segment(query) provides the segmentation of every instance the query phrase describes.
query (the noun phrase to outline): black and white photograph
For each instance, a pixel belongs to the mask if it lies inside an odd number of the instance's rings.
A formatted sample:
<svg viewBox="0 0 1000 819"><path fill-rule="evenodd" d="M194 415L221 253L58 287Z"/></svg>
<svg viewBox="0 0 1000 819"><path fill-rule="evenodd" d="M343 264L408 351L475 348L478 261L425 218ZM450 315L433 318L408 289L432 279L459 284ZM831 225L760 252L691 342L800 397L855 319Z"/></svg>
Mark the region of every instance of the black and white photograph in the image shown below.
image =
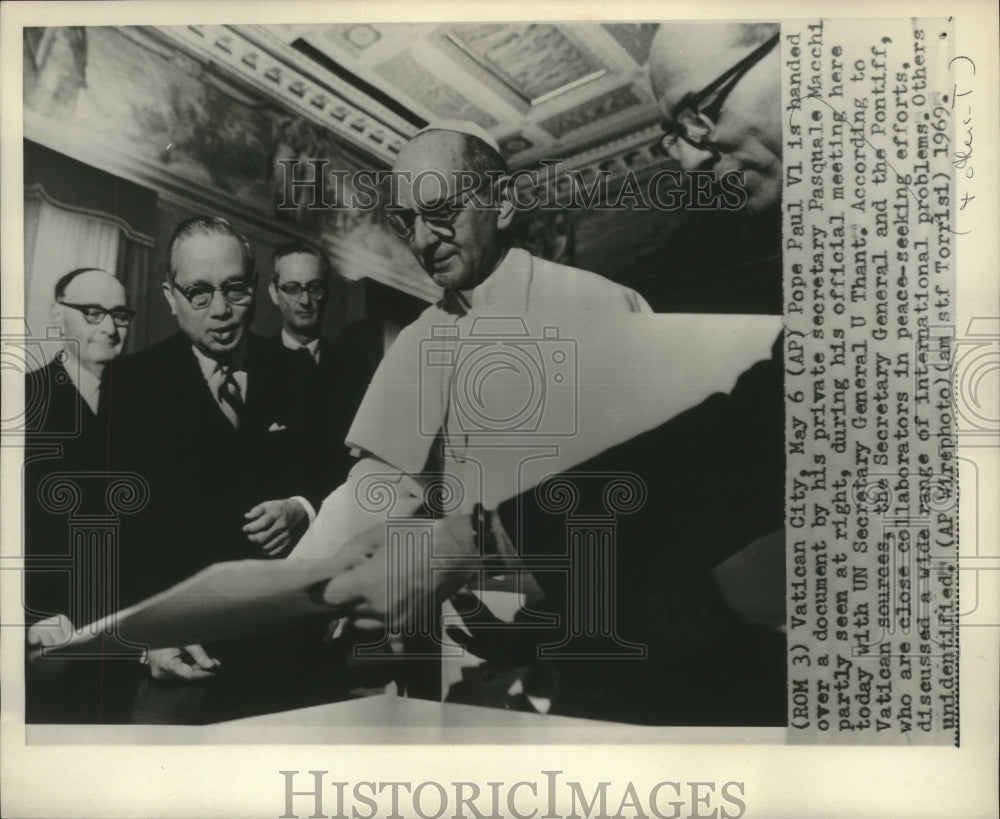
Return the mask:
<svg viewBox="0 0 1000 819"><path fill-rule="evenodd" d="M996 163L996 11L972 2L953 14L927 6L851 12L809 8L607 9L330 4L6 4L3 37L3 601L4 775L6 816L851 816L995 815L999 579L995 499L1000 443L1000 304L997 300ZM69 766L71 785L56 795L40 782ZM929 770L954 779L921 793Z"/></svg>

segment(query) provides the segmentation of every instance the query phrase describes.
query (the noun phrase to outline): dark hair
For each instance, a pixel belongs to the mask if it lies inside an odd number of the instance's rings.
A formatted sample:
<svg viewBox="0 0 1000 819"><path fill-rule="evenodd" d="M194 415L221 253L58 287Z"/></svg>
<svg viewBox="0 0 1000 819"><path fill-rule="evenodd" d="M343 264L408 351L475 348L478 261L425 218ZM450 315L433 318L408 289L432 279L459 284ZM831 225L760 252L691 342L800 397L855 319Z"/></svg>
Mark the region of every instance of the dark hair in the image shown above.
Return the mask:
<svg viewBox="0 0 1000 819"><path fill-rule="evenodd" d="M253 275L255 268L254 256L248 241L245 236L232 225L228 220L222 217L204 215L200 215L185 220L176 227L169 241L167 251L167 274L169 279L173 280L177 274L174 265L174 255L176 248L182 241L195 235L212 235L229 236L237 240L240 246L243 258L243 268L245 276L249 278Z"/></svg>
<svg viewBox="0 0 1000 819"><path fill-rule="evenodd" d="M279 260L288 256L298 254L304 254L312 256L319 261L321 275L325 280L329 274L329 265L323 253L315 247L303 241L295 240L282 245L274 251L272 265L272 280L277 283L278 275L276 267Z"/></svg>
<svg viewBox="0 0 1000 819"><path fill-rule="evenodd" d="M54 289L54 298L57 302L65 296L65 292L70 283L80 275L86 272L95 271L106 273L103 269L92 267L82 267L73 270L60 277L56 283Z"/></svg>

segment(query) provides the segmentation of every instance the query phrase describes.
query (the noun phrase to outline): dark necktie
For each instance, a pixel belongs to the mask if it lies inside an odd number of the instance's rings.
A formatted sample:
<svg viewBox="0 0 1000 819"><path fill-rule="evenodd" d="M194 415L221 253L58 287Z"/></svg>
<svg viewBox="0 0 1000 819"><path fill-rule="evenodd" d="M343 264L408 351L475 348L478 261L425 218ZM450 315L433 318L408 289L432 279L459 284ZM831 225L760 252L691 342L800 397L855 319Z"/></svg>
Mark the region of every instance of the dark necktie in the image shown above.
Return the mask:
<svg viewBox="0 0 1000 819"><path fill-rule="evenodd" d="M303 346L298 348L294 351L294 355L306 362L311 367L315 366L317 362L313 355L308 348Z"/></svg>
<svg viewBox="0 0 1000 819"><path fill-rule="evenodd" d="M223 411L234 427L238 427L244 403L244 398L231 366L226 364L220 364L216 372L221 374L221 381L218 387L218 398Z"/></svg>
<svg viewBox="0 0 1000 819"><path fill-rule="evenodd" d="M107 419L109 410L109 400L108 377L103 377L100 382L98 394L98 405L96 415L98 418L103 420Z"/></svg>

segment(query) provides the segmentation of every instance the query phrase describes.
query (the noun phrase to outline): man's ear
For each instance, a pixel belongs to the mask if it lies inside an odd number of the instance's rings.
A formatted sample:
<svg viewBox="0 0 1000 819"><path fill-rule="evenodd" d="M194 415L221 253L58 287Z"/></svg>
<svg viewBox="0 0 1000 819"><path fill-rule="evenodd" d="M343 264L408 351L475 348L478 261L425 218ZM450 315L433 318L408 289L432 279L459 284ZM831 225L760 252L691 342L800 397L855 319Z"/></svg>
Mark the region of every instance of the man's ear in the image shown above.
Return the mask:
<svg viewBox="0 0 1000 819"><path fill-rule="evenodd" d="M50 307L50 316L53 324L59 327L62 335L65 335L64 318L64 309L62 305L54 301Z"/></svg>
<svg viewBox="0 0 1000 819"><path fill-rule="evenodd" d="M267 289L272 302L277 308L278 305L278 296L277 289L275 285L273 279L269 284Z"/></svg>
<svg viewBox="0 0 1000 819"><path fill-rule="evenodd" d="M510 176L505 176L500 178L497 184L497 194L499 203L497 218L497 229L503 230L509 227L513 220L515 212L514 205L510 190Z"/></svg>
<svg viewBox="0 0 1000 819"><path fill-rule="evenodd" d="M177 316L176 305L176 295L173 288L171 287L170 283L165 281L161 286L163 292L170 309L172 315Z"/></svg>

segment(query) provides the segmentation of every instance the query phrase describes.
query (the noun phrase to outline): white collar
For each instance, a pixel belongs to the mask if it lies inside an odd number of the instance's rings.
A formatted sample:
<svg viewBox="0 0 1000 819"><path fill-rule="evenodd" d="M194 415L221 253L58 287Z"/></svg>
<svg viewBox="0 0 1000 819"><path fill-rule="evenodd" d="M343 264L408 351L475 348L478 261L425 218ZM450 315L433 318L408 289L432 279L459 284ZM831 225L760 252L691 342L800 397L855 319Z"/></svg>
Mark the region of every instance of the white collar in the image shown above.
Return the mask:
<svg viewBox="0 0 1000 819"><path fill-rule="evenodd" d="M196 346L192 345L192 349L194 353L200 369L205 380L210 384L214 374L225 364L217 360L208 356L204 353ZM238 355L234 357L232 364L232 370L234 375L238 381L245 380L245 369L241 364L237 363L242 357Z"/></svg>
<svg viewBox="0 0 1000 819"><path fill-rule="evenodd" d="M295 350L304 348L308 350L315 360L319 361L320 349L319 351L320 339L317 337L304 344L293 337L284 327L281 331L281 339L284 346L291 350Z"/></svg>
<svg viewBox="0 0 1000 819"><path fill-rule="evenodd" d="M533 271L533 261L529 252L518 248L510 248L492 273L479 285L471 290L459 291L461 298L471 310L504 309L523 311L528 308L528 300Z"/></svg>

